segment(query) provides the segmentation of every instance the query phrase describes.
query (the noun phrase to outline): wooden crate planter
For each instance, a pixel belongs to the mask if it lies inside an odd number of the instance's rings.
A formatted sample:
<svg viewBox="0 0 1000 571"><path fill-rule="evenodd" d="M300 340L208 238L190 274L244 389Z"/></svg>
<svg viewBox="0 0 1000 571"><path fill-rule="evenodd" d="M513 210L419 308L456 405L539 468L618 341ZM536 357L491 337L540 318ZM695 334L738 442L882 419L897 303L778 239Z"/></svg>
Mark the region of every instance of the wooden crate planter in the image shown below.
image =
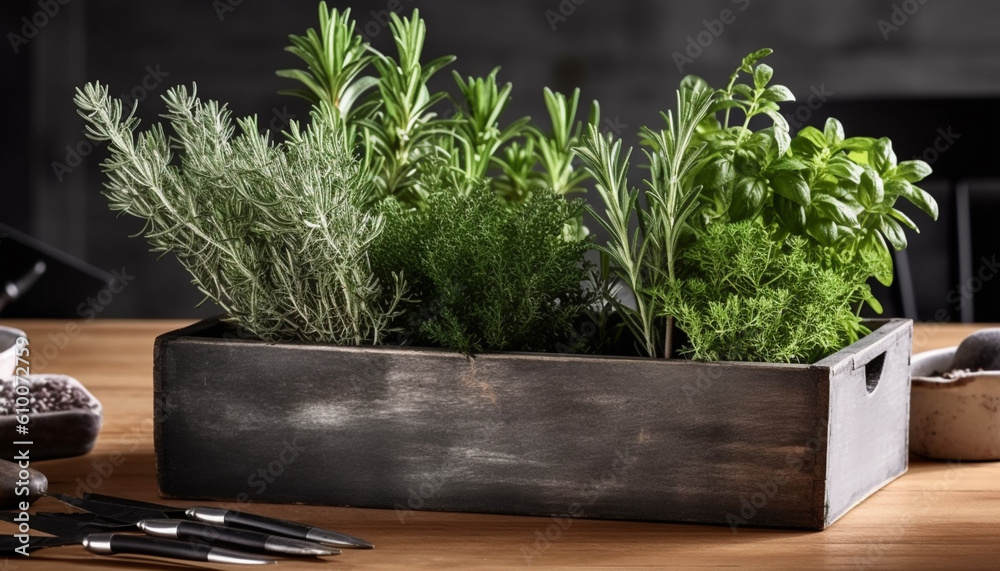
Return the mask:
<svg viewBox="0 0 1000 571"><path fill-rule="evenodd" d="M210 320L158 337L155 348L156 448L160 493L173 498L306 503L345 506L628 519L823 529L906 469L912 323L904 319L879 322L871 335L812 366L723 362L717 363L549 354L490 353L470 360L460 355L429 349L271 344L228 336L226 325Z"/></svg>

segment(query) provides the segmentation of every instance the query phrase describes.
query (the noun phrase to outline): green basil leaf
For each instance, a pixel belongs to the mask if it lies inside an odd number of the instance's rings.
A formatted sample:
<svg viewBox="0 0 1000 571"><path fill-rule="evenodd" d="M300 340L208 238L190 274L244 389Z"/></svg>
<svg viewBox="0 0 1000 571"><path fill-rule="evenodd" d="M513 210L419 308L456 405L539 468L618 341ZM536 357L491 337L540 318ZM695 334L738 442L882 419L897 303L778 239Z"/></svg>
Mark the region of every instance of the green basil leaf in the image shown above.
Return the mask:
<svg viewBox="0 0 1000 571"><path fill-rule="evenodd" d="M765 113L774 121L775 131L782 130L786 132L786 135L789 132L790 128L788 123L784 116L777 111L773 110L769 110Z"/></svg>
<svg viewBox="0 0 1000 571"><path fill-rule="evenodd" d="M806 226L806 233L822 245L828 247L832 246L836 243L839 233L836 223L831 220L825 219L812 219Z"/></svg>
<svg viewBox="0 0 1000 571"><path fill-rule="evenodd" d="M874 147L875 139L868 137L852 137L846 139L837 146L838 150L859 151L866 151Z"/></svg>
<svg viewBox="0 0 1000 571"><path fill-rule="evenodd" d="M850 160L846 155L840 154L829 160L827 164L826 171L839 179L850 181L856 185L860 183L861 177L864 171L864 168Z"/></svg>
<svg viewBox="0 0 1000 571"><path fill-rule="evenodd" d="M814 127L808 126L799 131L796 136L796 140L802 138L810 142L818 149L826 148L826 140L824 134Z"/></svg>
<svg viewBox="0 0 1000 571"><path fill-rule="evenodd" d="M877 268L875 276L880 283L886 286L891 286L893 279L893 260L891 252L883 237L879 232L871 229L860 242L860 251L866 255L879 260L875 267Z"/></svg>
<svg viewBox="0 0 1000 571"><path fill-rule="evenodd" d="M902 195L918 208L930 216L934 220L938 220L939 210L936 200L932 196L922 189L913 184L907 183L907 189Z"/></svg>
<svg viewBox="0 0 1000 571"><path fill-rule="evenodd" d="M876 171L870 167L865 167L859 185L859 198L862 205L867 209L872 210L876 206L882 203L885 198L883 181Z"/></svg>
<svg viewBox="0 0 1000 571"><path fill-rule="evenodd" d="M731 184L734 178L734 170L732 162L727 157L720 157L705 165L695 177L695 183L702 186L706 191L713 192L726 188Z"/></svg>
<svg viewBox="0 0 1000 571"><path fill-rule="evenodd" d="M752 177L746 177L739 180L735 185L729 211L730 220L736 222L757 216L762 209L767 192L767 185L762 181Z"/></svg>
<svg viewBox="0 0 1000 571"><path fill-rule="evenodd" d="M843 142L845 137L843 127L839 120L831 117L826 120L824 131L824 135L828 146L834 147Z"/></svg>
<svg viewBox="0 0 1000 571"><path fill-rule="evenodd" d="M769 171L779 171L783 170L790 171L797 171L806 170L810 167L805 163L793 157L782 157L772 162L769 166Z"/></svg>
<svg viewBox="0 0 1000 571"><path fill-rule="evenodd" d="M925 162L921 160L912 160L899 163L896 169L896 175L911 183L918 182L929 176L932 172L931 167Z"/></svg>
<svg viewBox="0 0 1000 571"><path fill-rule="evenodd" d="M761 63L757 65L754 71L754 81L755 87L759 90L764 88L770 81L773 76L773 69L766 64Z"/></svg>
<svg viewBox="0 0 1000 571"><path fill-rule="evenodd" d="M797 174L787 171L779 171L770 181L771 185L775 193L788 199L802 206L807 206L810 202L810 190L808 185L804 179Z"/></svg>
<svg viewBox="0 0 1000 571"><path fill-rule="evenodd" d="M751 67L759 60L773 53L773 50L769 48L762 48L751 53L744 57L741 64L741 68L745 71L749 72Z"/></svg>
<svg viewBox="0 0 1000 571"><path fill-rule="evenodd" d="M806 213L804 207L777 194L773 199L774 211L777 216L779 222L790 234L801 235L804 231L806 220Z"/></svg>
<svg viewBox="0 0 1000 571"><path fill-rule="evenodd" d="M734 86L733 90L733 94L739 96L748 101L752 101L754 97L751 87L745 84L740 83Z"/></svg>
<svg viewBox="0 0 1000 571"><path fill-rule="evenodd" d="M769 87L761 94L760 99L777 103L789 101L795 101L795 96L788 88L782 85L773 85Z"/></svg>
<svg viewBox="0 0 1000 571"><path fill-rule="evenodd" d="M760 172L760 162L756 154L745 148L738 148L735 154L733 162L737 173L742 176L757 176Z"/></svg>
<svg viewBox="0 0 1000 571"><path fill-rule="evenodd" d="M874 296L869 293L864 300L871 308L876 314L881 315L884 311L883 307L880 303Z"/></svg>
<svg viewBox="0 0 1000 571"><path fill-rule="evenodd" d="M867 151L858 151L854 150L847 152L848 159L856 164L864 166L868 166L871 164L869 158L870 149Z"/></svg>
<svg viewBox="0 0 1000 571"><path fill-rule="evenodd" d="M814 195L811 206L824 217L834 221L839 225L851 228L860 228L857 212L847 204L828 195Z"/></svg>
<svg viewBox="0 0 1000 571"><path fill-rule="evenodd" d="M905 249L907 245L907 240L904 232L901 226L893 219L887 216L883 216L879 218L879 229L892 246L898 251Z"/></svg>
<svg viewBox="0 0 1000 571"><path fill-rule="evenodd" d="M776 153L777 145L774 134L774 127L772 126L753 133L742 145L746 148L752 148L758 157L769 157Z"/></svg>
<svg viewBox="0 0 1000 571"><path fill-rule="evenodd" d="M900 196L909 196L912 192L910 183L902 179L891 179L884 182L884 188L886 196L894 199Z"/></svg>
<svg viewBox="0 0 1000 571"><path fill-rule="evenodd" d="M790 148L791 144L791 139L786 124L786 128L779 128L775 125L774 134L774 139L776 143L778 156L784 156Z"/></svg>
<svg viewBox="0 0 1000 571"><path fill-rule="evenodd" d="M711 88L707 81L700 77L692 74L684 77L681 81L679 87L681 91L686 91L699 92L699 91Z"/></svg>
<svg viewBox="0 0 1000 571"><path fill-rule="evenodd" d="M792 155L804 160L813 160L816 156L820 152L821 148L816 146L813 142L806 138L797 136L791 140L790 149Z"/></svg>
<svg viewBox="0 0 1000 571"><path fill-rule="evenodd" d="M915 223L904 213L896 209L892 209L889 213L891 216L907 227L916 232L919 233L919 230Z"/></svg>
<svg viewBox="0 0 1000 571"><path fill-rule="evenodd" d="M886 173L890 169L895 168L897 159L892 147L891 141L884 137L877 140L873 146L869 151L870 163L880 174Z"/></svg>

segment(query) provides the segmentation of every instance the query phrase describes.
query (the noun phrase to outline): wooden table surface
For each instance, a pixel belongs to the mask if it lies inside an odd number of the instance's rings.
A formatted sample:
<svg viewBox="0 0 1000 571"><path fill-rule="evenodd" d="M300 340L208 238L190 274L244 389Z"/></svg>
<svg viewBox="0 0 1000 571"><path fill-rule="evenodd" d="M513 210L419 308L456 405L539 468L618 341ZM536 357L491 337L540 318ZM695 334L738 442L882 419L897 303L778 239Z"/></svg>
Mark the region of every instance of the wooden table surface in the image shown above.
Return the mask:
<svg viewBox="0 0 1000 571"><path fill-rule="evenodd" d="M1000 569L1000 462L949 464L912 457L909 472L858 506L825 532L811 532L741 528L735 534L729 527L589 520L575 520L561 526L546 518L256 504L251 511L305 522L364 537L377 545L373 551L350 551L324 560L280 561L280 569L318 569L328 565L345 569L430 568L539 568L594 569L743 567L747 568ZM104 405L105 422L95 449L86 456L31 464L48 476L51 491L75 493L82 481L100 482L99 492L157 502L152 431L152 340L158 334L188 324L180 321L111 321L73 322L32 320L2 322L28 332L35 361L31 372L67 373L81 380ZM64 547L0 562L0 570L235 568L228 565L170 563L155 559L95 556L78 547ZM953 345L978 326L926 324L915 327L915 351ZM34 505L42 512L62 509L51 499L43 499ZM113 467L107 460L117 453L124 459ZM0 532L12 533L8 523Z"/></svg>

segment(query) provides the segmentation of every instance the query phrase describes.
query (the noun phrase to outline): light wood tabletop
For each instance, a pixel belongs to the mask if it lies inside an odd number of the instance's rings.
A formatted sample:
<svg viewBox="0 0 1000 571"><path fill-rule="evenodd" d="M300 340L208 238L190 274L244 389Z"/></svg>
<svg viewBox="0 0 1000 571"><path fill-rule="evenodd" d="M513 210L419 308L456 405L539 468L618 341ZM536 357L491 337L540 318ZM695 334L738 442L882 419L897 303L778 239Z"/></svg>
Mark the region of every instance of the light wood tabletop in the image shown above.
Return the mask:
<svg viewBox="0 0 1000 571"><path fill-rule="evenodd" d="M550 518L255 504L248 511L305 522L362 537L376 544L374 551L355 550L321 560L281 560L280 569L317 569L327 565L353 569L422 568L491 568L640 569L737 567L742 568L1000 569L1000 462L946 463L912 457L909 472L856 507L830 528L821 532L740 528L735 532L726 526L718 526L588 520L555 520ZM80 379L103 404L105 420L96 448L86 456L31 464L48 476L51 491L76 493L82 481L97 482L101 493L157 502L152 427L152 346L155 335L189 324L182 321L76 321L27 320L1 322L28 332L33 356L32 373L64 373ZM93 555L78 546L41 550L28 558L14 557L0 563L0 570L235 568L231 565L179 564L150 558ZM914 335L915 351L954 345L981 325L917 324ZM53 499L42 499L34 505L40 511L63 511ZM13 533L5 523L1 533Z"/></svg>

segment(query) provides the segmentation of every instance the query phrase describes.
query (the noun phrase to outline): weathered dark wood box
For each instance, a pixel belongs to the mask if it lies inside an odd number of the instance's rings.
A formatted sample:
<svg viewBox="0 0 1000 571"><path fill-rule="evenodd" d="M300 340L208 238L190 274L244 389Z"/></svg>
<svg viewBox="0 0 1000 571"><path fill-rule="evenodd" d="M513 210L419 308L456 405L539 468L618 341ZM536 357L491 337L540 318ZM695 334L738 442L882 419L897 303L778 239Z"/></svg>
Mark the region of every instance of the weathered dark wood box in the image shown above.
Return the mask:
<svg viewBox="0 0 1000 571"><path fill-rule="evenodd" d="M546 354L484 354L472 360L457 354L427 349L270 344L226 335L227 326L211 319L157 338L155 349L156 448L160 493L173 498L304 503L362 507L590 517L822 529L906 470L912 324L907 319L877 322L872 335L813 365L718 363Z"/></svg>

